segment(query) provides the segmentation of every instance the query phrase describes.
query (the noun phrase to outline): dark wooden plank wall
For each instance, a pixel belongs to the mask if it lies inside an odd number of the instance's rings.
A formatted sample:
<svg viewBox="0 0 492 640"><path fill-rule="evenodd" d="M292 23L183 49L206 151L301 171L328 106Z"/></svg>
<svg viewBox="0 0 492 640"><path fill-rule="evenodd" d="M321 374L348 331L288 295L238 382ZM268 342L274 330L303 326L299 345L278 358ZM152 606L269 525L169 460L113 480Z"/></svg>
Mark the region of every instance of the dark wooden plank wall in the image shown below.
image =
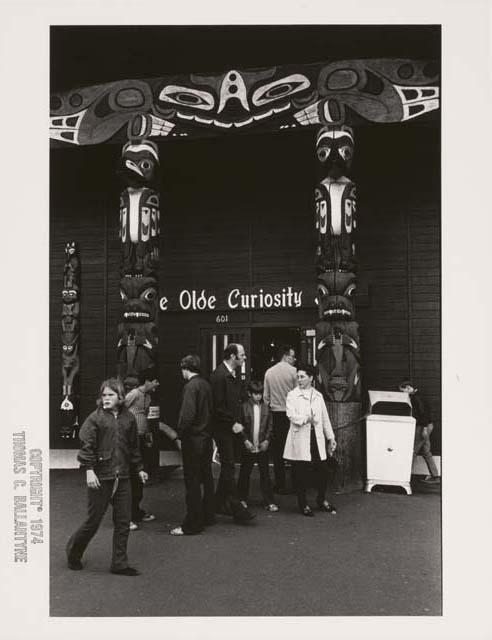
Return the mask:
<svg viewBox="0 0 492 640"><path fill-rule="evenodd" d="M51 156L50 286L50 433L57 446L73 447L73 443L57 440L59 408L61 400L61 290L63 285L64 247L66 242L73 240L78 243L81 268L80 278L81 296L80 329L80 415L82 419L93 409L98 387L106 370L105 329L107 322L106 272L107 264L105 229L108 212L108 182L98 176L97 165L112 167L111 155L106 151L99 155L92 149L80 155L79 150L73 149Z"/></svg>
<svg viewBox="0 0 492 640"><path fill-rule="evenodd" d="M203 289L222 296L232 288L260 287L277 289L289 284L312 295L314 288L314 237L312 195L316 174L312 134L296 133L240 137L234 139L172 142L161 147L161 294L176 298L181 288ZM360 132L353 172L359 191L359 231L357 240L361 280L369 295L357 314L361 329L365 388L391 389L412 367L416 377L422 376L422 391L429 380L433 410L438 418L439 382L439 328L435 305L439 298L439 249L438 182L428 166L439 161L439 146L434 132L389 127L391 131L368 128ZM59 446L56 417L60 399L60 289L64 242L73 239L80 243L82 268L82 417L92 409L99 381L114 370L117 336L116 328L121 310L119 293L118 200L119 187L114 174L119 149L107 147L55 152L52 165L51 258L51 366L50 373L52 446ZM213 326L217 312L161 312L159 320L162 418L170 423L175 422L181 386L178 364L184 352L200 352L200 327ZM307 309L307 295L300 311L227 312L230 324L276 323L300 326L316 322L316 311ZM434 280L427 281L421 267L427 265ZM378 163L373 158L375 147L379 150ZM409 320L410 300L415 315ZM407 245L416 257L407 256ZM413 331L410 351L409 327Z"/></svg>
<svg viewBox="0 0 492 640"><path fill-rule="evenodd" d="M412 378L422 393L428 400L431 407L435 430L432 435L433 453L440 453L441 433L441 329L440 288L441 284L440 271L440 231L439 212L435 208L409 211L407 217L409 252L409 266L408 279L410 312L409 317L409 351L411 355L410 369Z"/></svg>

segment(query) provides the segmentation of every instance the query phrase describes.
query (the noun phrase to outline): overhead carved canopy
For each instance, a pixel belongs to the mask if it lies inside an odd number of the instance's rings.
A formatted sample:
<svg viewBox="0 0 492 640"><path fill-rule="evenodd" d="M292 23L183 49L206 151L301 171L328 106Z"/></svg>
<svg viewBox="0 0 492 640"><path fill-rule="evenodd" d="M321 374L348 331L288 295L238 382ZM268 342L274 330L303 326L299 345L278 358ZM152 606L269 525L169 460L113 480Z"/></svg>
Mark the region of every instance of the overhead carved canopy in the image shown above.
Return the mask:
<svg viewBox="0 0 492 640"><path fill-rule="evenodd" d="M391 58L348 60L301 65L286 65L261 69L235 70L214 74L167 75L159 78L120 81L81 88L51 96L50 113L50 136L54 147L64 143L78 145L91 145L109 142L118 143L145 138L196 137L251 131L267 131L325 125L403 122L439 109L438 65L434 62Z"/></svg>

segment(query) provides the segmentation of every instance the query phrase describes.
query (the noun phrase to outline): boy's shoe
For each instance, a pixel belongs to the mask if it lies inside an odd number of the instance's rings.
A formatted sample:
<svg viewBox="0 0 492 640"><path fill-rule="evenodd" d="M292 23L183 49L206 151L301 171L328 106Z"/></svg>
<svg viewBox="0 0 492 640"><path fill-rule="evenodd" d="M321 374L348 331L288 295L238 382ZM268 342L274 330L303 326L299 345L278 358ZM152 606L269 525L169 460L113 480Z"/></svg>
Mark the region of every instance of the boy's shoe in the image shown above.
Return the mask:
<svg viewBox="0 0 492 640"><path fill-rule="evenodd" d="M327 512L332 514L336 514L337 512L335 505L331 504L327 501L324 501L322 504L318 505L320 511Z"/></svg>
<svg viewBox="0 0 492 640"><path fill-rule="evenodd" d="M131 521L129 524L129 530L132 531L138 530L139 528L137 524L135 522Z"/></svg>
<svg viewBox="0 0 492 640"><path fill-rule="evenodd" d="M147 513L142 517L141 521L144 522L150 522L155 520L156 518L155 514Z"/></svg>
<svg viewBox="0 0 492 640"><path fill-rule="evenodd" d="M67 561L67 565L69 569L74 570L82 570L83 568L82 562L78 559L74 559L68 558Z"/></svg>
<svg viewBox="0 0 492 640"><path fill-rule="evenodd" d="M140 572L136 569L132 567L126 567L122 569L111 569L111 573L116 574L114 575L132 576L136 576L140 575Z"/></svg>
<svg viewBox="0 0 492 640"><path fill-rule="evenodd" d="M233 519L235 523L240 524L244 524L254 519L255 515L250 512L246 506L246 508L240 503L239 507L233 514Z"/></svg>
<svg viewBox="0 0 492 640"><path fill-rule="evenodd" d="M272 503L265 507L267 511L272 512L277 512L279 511L279 507L276 504Z"/></svg>
<svg viewBox="0 0 492 640"><path fill-rule="evenodd" d="M245 509L248 509L248 505L246 501L242 500L243 501L240 501L241 506Z"/></svg>
<svg viewBox="0 0 492 640"><path fill-rule="evenodd" d="M301 513L305 516L310 517L314 517L315 514L314 513L309 506L305 506Z"/></svg>
<svg viewBox="0 0 492 640"><path fill-rule="evenodd" d="M185 535L185 534L181 526L178 526L170 530L170 535L175 536L181 536Z"/></svg>

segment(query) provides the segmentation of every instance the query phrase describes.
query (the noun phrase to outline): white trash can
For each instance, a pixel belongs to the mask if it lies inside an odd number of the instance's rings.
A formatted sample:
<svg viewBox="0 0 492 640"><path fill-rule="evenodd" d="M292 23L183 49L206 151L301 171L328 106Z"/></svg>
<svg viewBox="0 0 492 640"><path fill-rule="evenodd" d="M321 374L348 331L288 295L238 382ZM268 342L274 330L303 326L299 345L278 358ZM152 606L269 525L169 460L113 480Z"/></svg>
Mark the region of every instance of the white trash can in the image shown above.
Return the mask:
<svg viewBox="0 0 492 640"><path fill-rule="evenodd" d="M366 419L367 480L365 486L365 491L369 493L375 485L390 485L403 487L408 495L412 493L410 484L416 421L412 415L412 407L409 393L385 391L369 391L369 414Z"/></svg>

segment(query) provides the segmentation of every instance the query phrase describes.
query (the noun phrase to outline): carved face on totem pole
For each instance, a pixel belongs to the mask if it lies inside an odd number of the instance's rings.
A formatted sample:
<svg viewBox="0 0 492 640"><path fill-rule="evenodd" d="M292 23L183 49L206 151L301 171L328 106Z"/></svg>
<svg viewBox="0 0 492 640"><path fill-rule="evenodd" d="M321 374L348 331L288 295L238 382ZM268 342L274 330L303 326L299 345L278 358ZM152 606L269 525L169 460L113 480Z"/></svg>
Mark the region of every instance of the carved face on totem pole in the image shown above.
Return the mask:
<svg viewBox="0 0 492 640"><path fill-rule="evenodd" d="M351 165L354 152L354 141L353 132L351 128L347 126L339 127L323 127L318 133L316 140L316 152L317 158L321 165L323 176L328 176L332 178L337 179L347 174Z"/></svg>
<svg viewBox="0 0 492 640"><path fill-rule="evenodd" d="M355 184L347 178L342 177L335 181L329 177L319 183L315 190L316 227L318 234L318 239L316 253L316 266L319 273L329 270L338 270L353 271L356 267L354 236L356 225L356 191Z"/></svg>
<svg viewBox="0 0 492 640"><path fill-rule="evenodd" d="M317 338L316 351L319 373L319 377L325 399L332 402L355 402L360 400L360 353L357 323L336 320L332 321L320 321L316 326L316 334Z"/></svg>
<svg viewBox="0 0 492 640"><path fill-rule="evenodd" d="M159 164L158 149L156 144L147 140L140 141L131 141L124 145L122 152L121 165L119 172L125 186L137 188L154 184L157 177L157 171Z"/></svg>
<svg viewBox="0 0 492 640"><path fill-rule="evenodd" d="M64 304L70 304L78 302L79 294L79 287L75 282L71 282L69 287L65 287L62 291L62 299Z"/></svg>
<svg viewBox="0 0 492 640"><path fill-rule="evenodd" d="M146 323L131 322L118 324L118 374L122 377L131 374L142 374L151 379L155 378L157 373L157 355L158 335L157 326L154 322Z"/></svg>
<svg viewBox="0 0 492 640"><path fill-rule="evenodd" d="M65 254L66 264L70 264L75 271L79 266L79 260L77 254L76 242L72 241L73 242L67 242L65 246Z"/></svg>
<svg viewBox="0 0 492 640"><path fill-rule="evenodd" d="M140 189L127 189L120 194L120 238L122 245L122 275L152 275L158 266L159 254L160 214L159 207L159 194L151 189L144 188Z"/></svg>
<svg viewBox="0 0 492 640"><path fill-rule="evenodd" d="M62 345L69 345L73 343L77 340L79 332L79 321L75 316L71 315L62 316L61 326L62 324Z"/></svg>
<svg viewBox="0 0 492 640"><path fill-rule="evenodd" d="M319 318L327 320L344 320L349 321L353 319L354 313L354 298L356 290L356 278L355 273L335 271L328 271L319 275L317 281L317 300Z"/></svg>
<svg viewBox="0 0 492 640"><path fill-rule="evenodd" d="M134 278L132 277L126 277L121 279L120 284L120 293L123 304L123 318L125 322L129 322L146 323L155 321L157 313L157 283L155 278L147 277Z"/></svg>

